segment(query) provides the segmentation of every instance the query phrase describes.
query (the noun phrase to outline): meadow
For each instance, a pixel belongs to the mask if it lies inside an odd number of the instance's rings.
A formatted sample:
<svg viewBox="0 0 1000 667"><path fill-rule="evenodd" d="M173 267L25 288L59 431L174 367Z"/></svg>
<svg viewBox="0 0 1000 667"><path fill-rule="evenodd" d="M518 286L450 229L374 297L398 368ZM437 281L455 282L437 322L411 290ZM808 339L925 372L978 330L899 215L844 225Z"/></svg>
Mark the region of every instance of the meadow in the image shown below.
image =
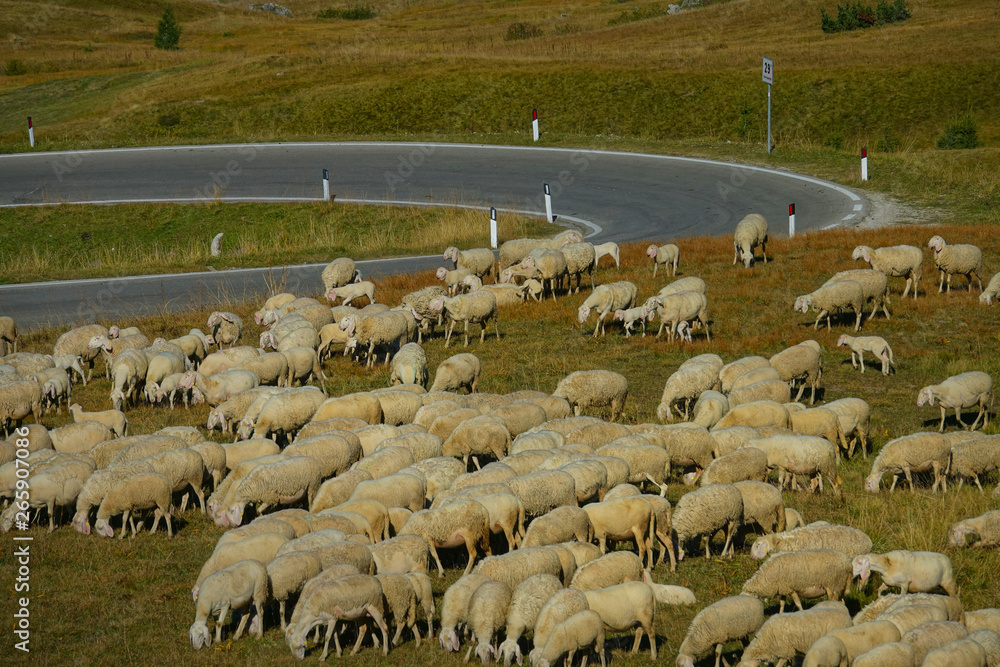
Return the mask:
<svg viewBox="0 0 1000 667"><path fill-rule="evenodd" d="M872 443L875 451L892 438L938 427L939 409L914 405L919 388L965 370L980 369L1000 377L996 307L983 307L959 278L951 294L939 294L928 250L919 300L900 300L901 280L892 280L892 318L866 321L862 333L885 336L895 350L896 370L888 378L871 369L863 375L851 367L849 352L835 346L838 335L849 330L844 319L831 330L811 328L815 317L790 310L796 296L811 291L835 271L858 266L849 259L854 245L924 244L935 233L983 246L988 275L1000 264L990 229L978 226L913 226L867 231L833 231L774 241L767 247L770 260L747 269L733 266L728 238L681 238L681 276L697 275L707 280L712 320L712 342L697 334L693 343L678 344L650 336L625 338L617 325L604 337L592 338L593 321L579 326L575 311L589 290L500 312L500 338L469 346L483 363L482 392L503 393L521 389L553 391L558 380L573 370L604 367L626 375L630 390L623 423L653 422L665 379L684 359L708 351L728 361L753 353L767 356L810 337L823 345L824 373L817 404L845 396L863 397L872 406ZM193 653L186 631L194 617L188 589L222 531L195 511L175 520L176 537L143 534L123 541L83 537L64 526L51 535L32 527L33 664L123 664L141 660L195 664L292 663L272 615L263 640L245 639ZM785 492L785 505L799 509L808 521L822 519L853 525L869 533L878 552L897 548L941 551L951 556L966 609L1000 606L1000 592L993 583L997 562L995 550L947 548L947 528L952 522L996 507L996 500L968 485L950 484L947 494L931 494L929 478L919 477L917 492L866 494L861 486L872 462L858 456L841 462L844 495ZM690 620L702 606L737 591L757 565L742 548L733 561L706 560L698 554L682 562L674 574L661 565L652 572L657 581L691 587L700 601L691 608L661 608L656 625L662 660L672 661ZM335 395L388 385L388 367L364 368L339 355L325 365L329 391ZM621 270L603 262L595 281L633 280L642 299L670 280L654 278L642 245L623 246ZM128 410L133 433L150 432L170 424L205 424L206 406L174 410L140 405ZM460 659L437 646L416 648L411 639L384 658L369 647L351 661L360 664L457 664ZM118 322L170 337L206 323L206 311ZM388 278L378 283L379 300L394 304L404 294L436 280L428 273ZM109 384L101 377L73 395L87 409L106 409ZM647 652L629 656L630 638L615 638L612 665L650 664ZM460 349L437 336L424 343L430 368ZM49 351L60 330L30 332L22 341L24 351ZM433 579L439 596L465 566L461 555L450 553L445 580ZM847 601L853 612L874 597L874 586L852 592ZM249 322L259 303L232 303L227 305ZM13 570L9 536L5 536L0 572ZM673 503L688 489L675 477L666 495ZM43 423L52 428L70 421L66 414L44 416ZM0 613L12 613L11 595L0 604ZM257 327L250 325L245 336L256 341ZM986 485L988 495L997 481L992 475ZM956 430L954 417L948 417L947 431ZM218 432L204 432L209 438L224 440ZM993 421L986 432L998 432Z"/></svg>

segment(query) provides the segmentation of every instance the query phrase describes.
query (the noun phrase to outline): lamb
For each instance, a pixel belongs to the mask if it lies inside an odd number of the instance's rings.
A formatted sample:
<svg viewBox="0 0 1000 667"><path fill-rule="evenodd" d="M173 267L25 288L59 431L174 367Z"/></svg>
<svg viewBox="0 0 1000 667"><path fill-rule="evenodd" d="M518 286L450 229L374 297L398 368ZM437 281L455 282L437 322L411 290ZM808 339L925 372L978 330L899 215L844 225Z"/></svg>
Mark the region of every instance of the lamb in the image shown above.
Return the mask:
<svg viewBox="0 0 1000 667"><path fill-rule="evenodd" d="M575 415L579 416L583 408L610 406L611 412L610 419L615 422L622 413L628 394L628 381L621 374L605 370L575 371L561 380L552 395L567 399L573 409Z"/></svg>
<svg viewBox="0 0 1000 667"><path fill-rule="evenodd" d="M120 438L128 436L128 420L124 413L119 410L110 410L98 412L84 412L82 408L79 404L75 403L69 406L70 412L72 412L75 424L85 421L95 421L105 425L115 436Z"/></svg>
<svg viewBox="0 0 1000 667"><path fill-rule="evenodd" d="M719 529L726 528L726 541L721 554L723 558L728 550L732 556L732 539L736 529L743 521L743 506L742 497L738 489L731 485L721 484L712 484L685 494L678 500L671 518L677 536L678 560L682 560L684 556L683 546L690 540L696 537L701 538L705 544L706 559L710 559L710 539Z"/></svg>
<svg viewBox="0 0 1000 667"><path fill-rule="evenodd" d="M650 656L655 661L657 657L656 637L654 632L656 604L652 589L643 582L627 582L622 584L584 593L590 609L599 614L607 630L614 632L621 632L636 627L632 653L637 652L644 631L650 641Z"/></svg>
<svg viewBox="0 0 1000 667"><path fill-rule="evenodd" d="M360 281L360 276L353 259L345 257L340 257L330 262L323 270L320 277L324 287L324 292L346 285ZM280 307L280 305L272 306L273 307Z"/></svg>
<svg viewBox="0 0 1000 667"><path fill-rule="evenodd" d="M390 385L413 384L426 388L428 377L426 356L422 347L416 343L407 343L394 355L390 364Z"/></svg>
<svg viewBox="0 0 1000 667"><path fill-rule="evenodd" d="M902 296L905 298L911 287L913 288L913 299L917 299L918 285L922 274L923 254L919 247L904 245L879 248L874 250L870 247L861 245L856 247L852 253L852 259L856 260L861 259L868 263L872 269L879 271L889 277L906 277L906 285Z"/></svg>
<svg viewBox="0 0 1000 667"><path fill-rule="evenodd" d="M819 312L814 326L816 330L823 317L827 318L828 329L831 329L830 316L831 312L849 308L854 311L856 317L855 332L860 330L865 300L862 287L857 281L847 280L825 285L811 293L797 297L792 309L806 314L810 308Z"/></svg>
<svg viewBox="0 0 1000 667"><path fill-rule="evenodd" d="M359 621L363 623L351 655L357 654L366 631L366 617L370 616L382 634L382 652L384 657L388 652L388 629L384 620L384 599L382 585L376 577L363 574L356 574L341 577L315 587L307 597L302 596L296 610L301 606L301 614L286 632L286 639L294 657L299 660L304 659L306 638L309 632L318 625L328 624L324 649L320 659L325 660L329 652L329 638L334 637L337 656L341 656L339 633L335 632L337 621Z"/></svg>
<svg viewBox="0 0 1000 667"><path fill-rule="evenodd" d="M239 526L242 522L246 505L252 503L256 503L258 516L270 506L280 504L288 504L305 497L309 507L320 484L320 476L314 458L297 456L256 467L246 474L242 482L236 489L228 505L220 509L220 513L225 512L224 517L230 526Z"/></svg>
<svg viewBox="0 0 1000 667"><path fill-rule="evenodd" d="M52 356L54 367L66 371L71 380L75 376L72 374L76 373L76 377L86 386L87 382L87 377L83 370L82 361L78 355Z"/></svg>
<svg viewBox="0 0 1000 667"><path fill-rule="evenodd" d="M616 268L620 268L620 252L618 244L613 242L606 242L606 243L595 245L595 267L597 267L600 260L603 256L610 256L615 262Z"/></svg>
<svg viewBox="0 0 1000 667"><path fill-rule="evenodd" d="M261 309L256 312L254 318L256 323L259 325L263 324L263 318L266 311L279 309L295 301L296 299L295 295L287 292L277 294L270 297L265 301Z"/></svg>
<svg viewBox="0 0 1000 667"><path fill-rule="evenodd" d="M546 643L538 655L538 660L535 664L539 667L548 667L558 661L563 655L567 655L566 664L571 665L577 650L591 648L599 656L602 667L606 666L604 651L605 630L601 616L593 610L586 610L577 613L553 628Z"/></svg>
<svg viewBox="0 0 1000 667"><path fill-rule="evenodd" d="M767 221L761 214L749 214L738 223L734 235L734 266L740 258L745 267L749 268L755 259L754 250L757 246L761 246L765 264L767 263L766 244L768 240Z"/></svg>
<svg viewBox="0 0 1000 667"><path fill-rule="evenodd" d="M796 551L811 549L831 549L844 552L850 559L871 552L872 540L862 531L848 526L836 525L811 525L759 537L751 547L750 554L752 558L761 559L773 552Z"/></svg>
<svg viewBox="0 0 1000 667"><path fill-rule="evenodd" d="M474 648L471 642L465 658L467 663L474 649L476 656L480 658L484 666L489 664L498 653L493 644L493 639L504 626L512 594L511 587L500 581L488 581L477 587L469 600L468 613L468 629L477 643Z"/></svg>
<svg viewBox="0 0 1000 667"><path fill-rule="evenodd" d="M206 622L209 616L217 612L215 643L221 642L223 621L229 611L243 608L252 603L256 611L257 619L261 619L257 627L257 637L261 639L263 630L262 611L268 595L268 580L266 567L259 560L247 559L235 563L213 574L205 579L196 597L196 618L189 630L189 637L193 648L197 650L205 646L211 646L212 640ZM238 640L241 635L250 616L246 613L241 620L232 641Z"/></svg>
<svg viewBox="0 0 1000 667"><path fill-rule="evenodd" d="M106 537L114 537L114 532L109 523L109 518L122 513L122 526L119 539L123 538L128 525L132 525L132 538L137 532L129 514L138 510L156 508L154 523L150 533L155 533L161 516L165 517L168 535L172 537L172 528L170 511L172 484L164 475L156 473L140 473L112 487L103 500L98 510L94 531L98 535Z"/></svg>
<svg viewBox="0 0 1000 667"><path fill-rule="evenodd" d="M642 325L642 337L644 337L646 332L646 325L645 327L646 318L651 314L651 310L645 303L643 306L621 310L614 311L613 317L613 321L622 321L626 333L626 337L630 337L632 327L638 320Z"/></svg>
<svg viewBox="0 0 1000 667"><path fill-rule="evenodd" d="M66 372L61 369L48 369L52 372L45 371L34 375L28 375L26 379L33 379L41 385L43 400L43 408L47 413L54 406L57 414L61 413L61 405L65 402L68 406L72 395L72 387L70 379Z"/></svg>
<svg viewBox="0 0 1000 667"><path fill-rule="evenodd" d="M718 368L712 363L698 363L687 360L676 371L669 376L665 384L660 404L657 410L657 418L663 421L672 420L672 410L676 409L678 416L686 420L688 416L688 409L704 392L715 389L719 383ZM679 402L683 407L683 412L674 405Z"/></svg>
<svg viewBox="0 0 1000 667"><path fill-rule="evenodd" d="M894 624L886 621L873 621L838 630L834 630L817 640L810 648L803 661L803 667L837 667L851 663L859 655L863 654L880 645L900 641L900 633Z"/></svg>
<svg viewBox="0 0 1000 667"><path fill-rule="evenodd" d="M867 581L871 571L880 572L883 582L879 589L879 593L890 586L899 586L904 596L911 589L915 592L928 592L938 587L943 588L950 596L957 596L956 585L950 558L937 552L896 550L881 554L871 553L855 557L853 561L854 576L859 576L862 582Z"/></svg>
<svg viewBox="0 0 1000 667"><path fill-rule="evenodd" d="M495 258L491 249L487 248L476 248L463 251L454 246L450 246L443 252L443 259L453 261L456 269L461 268L468 269L472 274L482 278L488 276L494 271Z"/></svg>
<svg viewBox="0 0 1000 667"><path fill-rule="evenodd" d="M596 268L596 248L588 242L572 243L562 247L560 251L563 255L567 268L568 283L576 276L577 283L575 293L579 292L582 274L586 272L590 275L592 291L594 287L593 273Z"/></svg>
<svg viewBox="0 0 1000 667"><path fill-rule="evenodd" d="M952 275L956 274L968 276L969 284L969 291L972 292L972 278L975 277L979 284L979 288L983 292L982 275L982 252L979 247L968 244L959 244L947 245L944 239L937 234L929 240L928 245L934 252L934 265L940 272L939 293L944 291L945 276L947 276L948 290L949 294Z"/></svg>
<svg viewBox="0 0 1000 667"><path fill-rule="evenodd" d="M811 598L820 597L825 593L830 600L838 600L849 592L853 578L851 557L841 551L830 549L806 549L798 551L776 553L761 564L757 571L744 584L741 593L753 595L763 598L780 597L779 613L783 612L786 600L789 595L799 610L803 609L800 597Z"/></svg>
<svg viewBox="0 0 1000 667"><path fill-rule="evenodd" d="M917 433L895 439L885 444L874 462L870 473L864 485L867 491L877 493L881 478L885 472L893 472L893 481L890 491L894 489L900 474L903 473L913 492L912 472L925 472L933 469L935 480L931 491L936 491L939 485L944 493L947 489L947 474L950 466L951 448L949 440L944 436L932 433Z"/></svg>
<svg viewBox="0 0 1000 667"><path fill-rule="evenodd" d="M646 255L652 259L654 267L653 277L655 277L659 266L663 265L666 269L671 271L670 276L676 276L679 262L679 248L674 244L667 244L662 246L650 245L646 251Z"/></svg>
<svg viewBox="0 0 1000 667"><path fill-rule="evenodd" d="M986 512L978 517L965 519L952 524L949 530L949 546L955 547L970 546L994 546L1000 544L1000 509Z"/></svg>
<svg viewBox="0 0 1000 667"><path fill-rule="evenodd" d="M447 289L448 296L455 296L460 287L464 287L464 281L470 276L474 275L468 268L458 268L449 271L446 267L439 267L436 272L437 279L443 281Z"/></svg>
<svg viewBox="0 0 1000 667"><path fill-rule="evenodd" d="M54 345L53 352L53 358L65 355L72 355L79 356L82 362L88 365L87 381L91 380L95 359L100 353L100 348L89 348L88 343L96 336L102 336L106 337L110 334L105 326L92 324L69 330L60 336Z"/></svg>
<svg viewBox="0 0 1000 667"><path fill-rule="evenodd" d="M773 616L764 623L743 654L738 667L756 667L763 661L776 661L780 667L797 655L804 655L815 642L819 638L831 631L851 626L851 618L842 602L821 602L809 610Z"/></svg>
<svg viewBox="0 0 1000 667"><path fill-rule="evenodd" d="M595 310L598 316L594 331L593 337L597 337L598 329L605 336L605 324L604 319L615 311L627 309L634 307L637 293L637 288L635 284L628 281L620 281L618 282L597 286L578 309L578 321L581 325L586 322L591 311Z"/></svg>
<svg viewBox="0 0 1000 667"><path fill-rule="evenodd" d="M710 653L714 646L716 657L715 667L719 667L724 644L734 640L745 641L746 637L757 632L764 623L764 607L758 598L746 594L722 599L702 609L691 622L686 635L678 651L676 667L694 667L694 661Z"/></svg>
<svg viewBox="0 0 1000 667"><path fill-rule="evenodd" d="M347 305L359 298L363 297L367 297L371 305L376 303L374 298L375 288L375 284L369 281L360 281L336 288L326 290L325 296L331 303L335 303L338 299L342 299L343 304Z"/></svg>
<svg viewBox="0 0 1000 667"><path fill-rule="evenodd" d="M452 298L438 297L432 300L429 307L433 311L439 311L447 314L450 324L446 333L445 348L449 345L452 333L457 322L464 322L465 339L464 346L468 348L468 327L470 323L481 325L481 343L485 341L485 337L489 322L493 321L497 338L499 340L495 297L490 291L480 290L469 294Z"/></svg>
<svg viewBox="0 0 1000 667"><path fill-rule="evenodd" d="M463 576L446 589L442 601L440 615L441 630L439 636L439 641L443 649L448 652L459 651L459 639L458 630L467 622L469 602L472 596L479 587L492 580L488 576L474 573Z"/></svg>
<svg viewBox="0 0 1000 667"><path fill-rule="evenodd" d="M1000 296L1000 271L992 276L987 285L986 289L980 294L979 301L985 305L991 305L992 301Z"/></svg>
<svg viewBox="0 0 1000 667"><path fill-rule="evenodd" d="M798 401L804 392L807 382L811 387L811 396L810 405L814 404L816 389L819 384L822 374L822 359L819 351L810 345L799 344L790 347L772 356L769 360L770 365L778 371L782 381L791 383L797 381L802 383L794 400Z"/></svg>
<svg viewBox="0 0 1000 667"><path fill-rule="evenodd" d="M851 359L853 368L858 368L858 362L860 358L861 372L865 372L863 353L868 350L874 357L882 362L882 374L888 377L890 366L895 366L892 350L883 338L876 336L853 337L845 334L840 336L837 342L837 347L847 345L851 350Z"/></svg>
<svg viewBox="0 0 1000 667"><path fill-rule="evenodd" d="M941 412L941 421L938 432L943 432L946 412L948 408L954 408L957 422L971 431L975 430L981 418L985 429L989 421L988 405L992 405L993 396L992 392L993 382L989 374L979 371L968 371L948 378L939 384L925 386L918 394L917 407L921 407L925 402L933 406L935 400L939 400ZM980 409L976 419L970 427L961 420L961 408L976 406Z"/></svg>
<svg viewBox="0 0 1000 667"><path fill-rule="evenodd" d="M230 348L238 342L242 334L243 328L243 323L241 318L234 313L222 311L214 311L207 320L207 326L211 332L213 340L220 350L225 346Z"/></svg>

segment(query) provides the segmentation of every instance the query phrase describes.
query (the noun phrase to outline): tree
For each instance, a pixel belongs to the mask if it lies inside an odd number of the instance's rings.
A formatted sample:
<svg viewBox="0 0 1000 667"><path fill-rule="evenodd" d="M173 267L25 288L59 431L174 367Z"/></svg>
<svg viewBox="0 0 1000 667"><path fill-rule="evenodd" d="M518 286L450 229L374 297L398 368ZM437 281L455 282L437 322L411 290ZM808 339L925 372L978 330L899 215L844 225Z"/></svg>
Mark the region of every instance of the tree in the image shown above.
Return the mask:
<svg viewBox="0 0 1000 667"><path fill-rule="evenodd" d="M179 41L182 30L174 15L172 8L168 6L164 10L163 14L157 28L157 33L154 39L154 44L157 48L169 50L176 49Z"/></svg>

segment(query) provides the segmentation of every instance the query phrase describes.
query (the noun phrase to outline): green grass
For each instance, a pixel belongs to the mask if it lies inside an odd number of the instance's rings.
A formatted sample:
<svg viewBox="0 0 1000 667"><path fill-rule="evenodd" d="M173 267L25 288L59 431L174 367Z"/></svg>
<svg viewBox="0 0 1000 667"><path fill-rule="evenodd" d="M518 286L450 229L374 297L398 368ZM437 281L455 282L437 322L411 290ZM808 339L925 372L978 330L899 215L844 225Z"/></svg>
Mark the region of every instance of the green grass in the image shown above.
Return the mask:
<svg viewBox="0 0 1000 667"><path fill-rule="evenodd" d="M490 241L487 213L462 209L314 204L279 205L218 203L192 206L186 205L137 204L113 206L69 205L0 210L0 226L20 232L0 236L0 284L78 278L201 271L210 266L217 269L325 262L342 255L360 259L443 252L442 238L450 239L461 247L483 247ZM499 233L505 238L549 236L562 229L539 220L511 214L499 218ZM225 232L219 257L211 257L210 242L219 232Z"/></svg>
<svg viewBox="0 0 1000 667"><path fill-rule="evenodd" d="M664 382L683 360L705 351L719 354L726 362L751 353L767 356L810 337L824 346L823 392L818 403L846 396L862 397L872 405L872 441L876 451L891 438L937 427L938 409L914 406L919 388L965 370L980 369L1000 378L995 309L981 306L960 280L950 296L936 293L937 278L927 258L919 301L900 300L901 280L891 279L893 318L867 321L863 333L886 337L895 351L897 372L888 378L871 370L863 375L850 367L849 354L834 344L845 326L813 331L813 317L791 312L793 298L814 289L833 271L858 266L848 258L854 245L923 244L937 232L947 239L981 245L988 274L1000 261L992 229L976 225L946 227L907 226L875 231L831 231L772 242L768 249L771 261L746 270L731 265L729 240L716 238L669 239L681 247L681 275L697 275L707 280L714 339L682 345L648 337L624 338L613 325L605 338L592 339L593 320L580 327L574 316L586 293L500 312L500 338L469 346L484 364L481 391L503 393L519 389L553 390L559 379L575 369L605 368L625 374L631 390L622 421L629 423L653 422ZM188 591L221 532L194 511L176 520L177 537L141 535L125 542L80 537L65 525L51 536L32 528L32 664L123 664L151 659L182 664L292 664L291 655L272 624L261 641L250 638L195 653L188 644L187 630L194 616ZM834 494L785 493L785 503L800 510L808 521L822 519L857 526L872 536L876 550L904 549L944 551L952 558L965 609L1000 606L1000 590L995 586L996 550L955 550L947 547L947 529L951 522L994 508L996 502L968 485L958 492L953 484L946 495L929 493L930 479L918 475L918 492L865 494L862 485L872 463L857 457L841 462L844 501ZM691 587L700 602L691 608L660 609L656 625L662 661L670 665L692 617L704 605L737 591L756 567L743 550L733 562L708 561L696 554L682 562L674 575L662 566L653 571L657 581ZM339 356L325 365L332 395L388 385L388 368L365 369ZM417 665L459 665L461 658L434 646L417 649L410 639L384 659L369 647L351 661L356 664ZM652 280L644 243L622 247L623 269L603 266L596 281L634 280L643 299L668 280ZM207 407L171 411L141 406L129 410L132 433L147 432L172 424L205 424ZM118 323L139 325L148 334L174 336L205 323L208 310ZM405 293L435 281L430 272L381 280L376 291L392 304ZM86 409L106 409L109 384L101 378L73 394ZM632 642L620 636L614 642L613 665L652 665L645 650L635 657L624 652ZM460 350L437 336L424 344L430 368ZM61 329L24 335L20 349L48 352ZM437 597L456 578L465 561L451 553L444 582L434 578ZM250 316L259 303L229 304L248 323L247 341L259 334ZM875 585L866 590L855 590L847 599L852 612L872 598ZM0 573L14 571L9 535L0 558ZM673 503L687 490L675 477L667 494ZM42 422L52 428L68 422L66 415L47 415ZM0 614L13 614L11 594L0 601ZM10 664L28 664L21 656L9 659ZM997 481L991 474L987 494ZM993 421L986 432L998 432Z"/></svg>

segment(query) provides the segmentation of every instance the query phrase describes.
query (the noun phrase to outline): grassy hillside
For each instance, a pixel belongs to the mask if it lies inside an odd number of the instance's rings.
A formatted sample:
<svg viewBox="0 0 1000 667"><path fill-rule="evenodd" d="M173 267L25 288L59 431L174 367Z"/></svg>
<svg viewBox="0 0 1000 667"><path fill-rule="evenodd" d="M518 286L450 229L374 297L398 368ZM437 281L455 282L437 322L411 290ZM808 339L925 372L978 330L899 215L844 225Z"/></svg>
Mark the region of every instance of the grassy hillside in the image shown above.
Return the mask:
<svg viewBox="0 0 1000 667"><path fill-rule="evenodd" d="M625 374L630 383L623 423L653 422L665 379L685 359L704 352L718 353L726 362L751 353L767 356L810 337L823 345L823 381L817 404L847 396L861 397L872 406L871 441L875 450L897 436L938 427L937 407L916 408L915 397L921 387L955 373L979 368L1000 378L996 344L996 307L982 307L959 278L951 295L939 295L928 258L919 300L900 300L901 279L892 279L892 319L877 318L865 323L863 334L884 336L894 348L897 370L887 378L872 368L863 375L851 367L849 353L835 345L847 318L830 330L812 330L814 316L791 312L793 299L821 284L831 272L858 266L848 258L854 245L924 244L936 232L957 235L984 248L988 273L1000 262L991 230L976 225L944 228L903 227L869 232L838 231L778 241L768 247L771 262L747 270L733 266L727 239L681 239L681 275L697 275L706 279L713 320L711 344L698 334L693 343L680 345L649 336L625 338L614 324L604 338L592 339L593 315L588 325L577 325L576 310L588 292L500 312L500 338L469 346L484 364L480 390L497 394L525 388L552 392L559 379L575 369L605 368ZM79 536L66 525L50 536L34 527L31 565L33 649L31 664L62 665L72 663L130 664L154 655L157 663L222 665L294 663L272 615L263 640L246 639L194 653L186 633L195 616L189 589L222 531L191 510L176 520L173 541L160 534L121 541ZM1000 590L995 586L996 549L950 549L946 533L951 522L995 508L996 501L969 485L950 484L947 494L932 494L926 475L917 475L918 490L865 494L862 484L873 462L857 456L841 461L844 495L785 492L785 503L800 510L808 521L823 519L855 526L871 535L876 550L906 549L943 551L952 558L965 609L1000 606ZM757 566L742 548L733 562L707 561L697 552L671 573L665 565L654 569L655 580L691 587L700 601L694 607L661 609L656 624L662 663L672 664L692 616L706 604L737 592ZM339 356L325 364L329 391L336 395L388 385L388 370L383 364L369 370ZM369 665L460 665L461 657L443 652L437 644L418 649L404 632L405 642L384 659L369 646L350 663ZM621 271L604 262L597 281L635 280L641 300L670 280L652 275L642 244L623 247ZM128 410L132 433L149 432L168 425L206 423L207 407L174 410L139 406ZM207 311L118 323L135 324L151 335L175 336L205 322ZM377 284L388 303L435 279L429 274L391 277ZM74 398L88 409L106 409L109 384L98 371L92 384L74 389ZM651 665L648 653L626 654L632 639L619 635L612 641L614 666ZM430 368L460 350L437 336L424 343ZM22 339L23 350L49 352L60 330L35 332ZM465 565L461 555L449 553L445 580L435 579L436 602ZM246 341L258 338L251 315L259 303L229 305L249 324ZM847 602L854 612L873 597L877 584L852 592ZM9 536L4 536L0 570L6 576L14 569ZM674 478L667 495L673 503L689 489ZM42 420L49 428L66 424L69 416L50 414ZM12 614L12 595L0 599L0 614ZM993 472L984 479L988 495L997 479ZM948 417L948 433L957 430L953 417ZM23 658L9 658L9 664L28 664ZM999 432L994 420L986 432ZM217 431L208 437L226 441Z"/></svg>

